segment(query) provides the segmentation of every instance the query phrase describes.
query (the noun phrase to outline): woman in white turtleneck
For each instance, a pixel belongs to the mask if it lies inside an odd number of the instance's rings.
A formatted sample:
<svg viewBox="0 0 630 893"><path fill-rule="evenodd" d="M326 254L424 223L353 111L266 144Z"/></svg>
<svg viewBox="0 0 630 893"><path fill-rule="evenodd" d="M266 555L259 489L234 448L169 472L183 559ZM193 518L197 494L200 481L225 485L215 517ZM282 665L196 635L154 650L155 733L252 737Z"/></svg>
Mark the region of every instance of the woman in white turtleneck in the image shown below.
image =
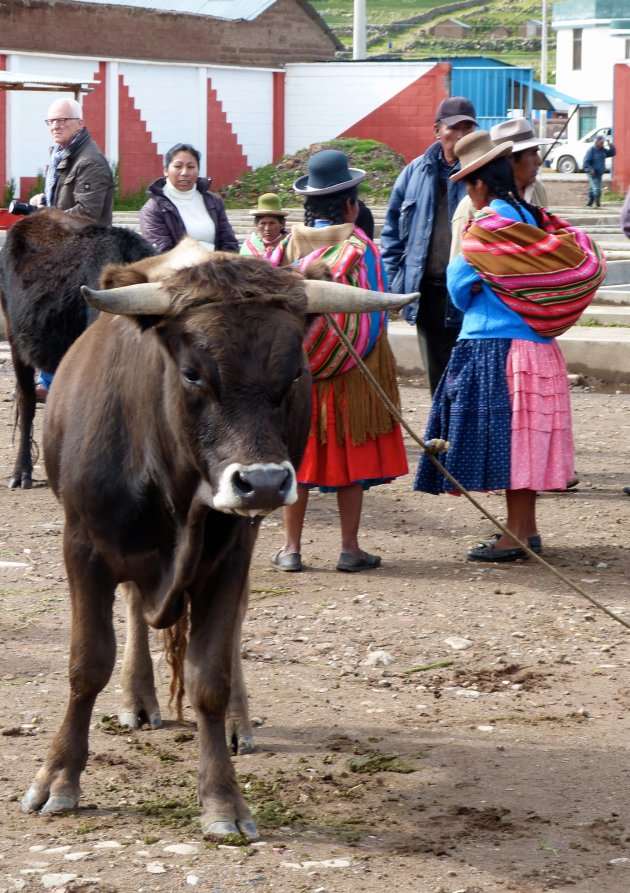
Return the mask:
<svg viewBox="0 0 630 893"><path fill-rule="evenodd" d="M161 253L172 249L185 234L197 240L209 250L233 251L238 253L239 245L228 219L222 199L214 193L209 191L210 180L199 176L200 153L192 145L179 143L167 151L164 162L164 176L153 182L147 191L149 199L140 212L140 233Z"/></svg>

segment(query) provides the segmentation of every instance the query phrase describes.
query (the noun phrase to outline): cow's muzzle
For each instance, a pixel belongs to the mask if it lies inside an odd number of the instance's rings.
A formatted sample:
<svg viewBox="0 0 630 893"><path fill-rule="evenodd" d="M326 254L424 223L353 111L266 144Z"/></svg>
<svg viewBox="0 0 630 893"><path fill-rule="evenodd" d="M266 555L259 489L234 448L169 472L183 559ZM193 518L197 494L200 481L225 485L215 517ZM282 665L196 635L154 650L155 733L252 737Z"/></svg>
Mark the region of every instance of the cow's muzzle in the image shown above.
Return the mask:
<svg viewBox="0 0 630 893"><path fill-rule="evenodd" d="M258 463L247 465L232 463L226 467L219 481L219 485L212 499L212 507L220 511L251 516L265 515L276 508L294 503L297 498L297 482L294 468L289 461L279 463Z"/></svg>

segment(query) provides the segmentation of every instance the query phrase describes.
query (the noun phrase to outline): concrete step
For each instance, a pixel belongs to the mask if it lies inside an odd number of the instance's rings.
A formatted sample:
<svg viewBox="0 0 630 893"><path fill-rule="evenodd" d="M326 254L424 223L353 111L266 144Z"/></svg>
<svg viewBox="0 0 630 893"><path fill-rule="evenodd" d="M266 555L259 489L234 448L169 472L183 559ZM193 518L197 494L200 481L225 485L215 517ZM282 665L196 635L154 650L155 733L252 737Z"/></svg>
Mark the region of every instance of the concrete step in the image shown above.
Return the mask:
<svg viewBox="0 0 630 893"><path fill-rule="evenodd" d="M592 303L584 312L576 326L582 327L587 326L595 328L602 326L626 327L630 329L630 303L627 305L607 305L596 303Z"/></svg>
<svg viewBox="0 0 630 893"><path fill-rule="evenodd" d="M630 322L628 327L607 327L575 326L557 339L570 372L588 375L612 384L623 382L630 382ZM389 327L389 337L400 375L416 375L424 372L424 368L420 355L415 328L402 321L391 321Z"/></svg>

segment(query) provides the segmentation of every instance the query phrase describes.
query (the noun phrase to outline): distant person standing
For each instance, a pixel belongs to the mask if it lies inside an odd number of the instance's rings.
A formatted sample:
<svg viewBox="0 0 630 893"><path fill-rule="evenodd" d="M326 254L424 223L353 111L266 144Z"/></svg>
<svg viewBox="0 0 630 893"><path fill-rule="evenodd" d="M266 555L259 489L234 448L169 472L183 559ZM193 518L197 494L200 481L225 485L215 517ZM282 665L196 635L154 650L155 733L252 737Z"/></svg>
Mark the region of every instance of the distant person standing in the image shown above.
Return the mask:
<svg viewBox="0 0 630 893"><path fill-rule="evenodd" d="M465 184L450 179L459 169L459 162L454 152L455 142L477 128L474 106L466 97L452 96L440 103L435 116L435 141L424 154L413 160L401 173L394 184L381 236L381 254L387 270L391 291L395 293L421 292L420 302L402 309L403 315L410 324L416 324L420 351L428 375L431 394L435 392L458 336L462 315L449 300L446 284L446 267L449 261L451 238L451 222L455 209L465 193Z"/></svg>
<svg viewBox="0 0 630 893"><path fill-rule="evenodd" d="M595 206L600 208L601 204L602 178L605 171L605 167L606 159L616 156L616 149L610 140L606 141L604 137L600 135L596 139L593 146L587 151L584 160L584 171L588 174L589 184L587 207Z"/></svg>
<svg viewBox="0 0 630 893"><path fill-rule="evenodd" d="M53 142L49 164L46 173L44 192L32 197L29 203L38 207L56 207L72 215L88 217L98 223L108 225L112 224L114 191L114 179L109 163L90 135L84 123L81 105L75 99L64 99L54 102L49 108L46 123L50 129Z"/></svg>

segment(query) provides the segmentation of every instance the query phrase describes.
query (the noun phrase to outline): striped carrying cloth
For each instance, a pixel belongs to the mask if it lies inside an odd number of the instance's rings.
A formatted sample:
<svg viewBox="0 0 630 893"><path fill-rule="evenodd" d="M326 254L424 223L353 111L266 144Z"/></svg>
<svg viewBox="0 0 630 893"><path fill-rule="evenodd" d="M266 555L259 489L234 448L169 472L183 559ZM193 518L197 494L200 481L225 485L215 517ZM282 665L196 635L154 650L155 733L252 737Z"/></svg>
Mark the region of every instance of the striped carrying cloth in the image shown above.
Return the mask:
<svg viewBox="0 0 630 893"><path fill-rule="evenodd" d="M308 356L310 369L315 380L328 379L347 372L355 366L355 361L323 316L318 316L310 327L304 340L304 346ZM355 230L343 243L316 249L300 259L296 265L302 273L313 261L324 261L329 268L335 281L348 284L366 289L370 288L364 261L366 245ZM365 358L370 354L382 329L384 318L384 312L367 313L337 313L332 315L360 357ZM379 264L376 269L379 291L386 291Z"/></svg>
<svg viewBox="0 0 630 893"><path fill-rule="evenodd" d="M598 246L585 232L572 226L541 208L542 228L509 219L486 207L476 215L464 235L461 248L464 257L498 296L539 334L546 337L554 337L566 331L574 324L591 301L606 272L606 262Z"/></svg>

